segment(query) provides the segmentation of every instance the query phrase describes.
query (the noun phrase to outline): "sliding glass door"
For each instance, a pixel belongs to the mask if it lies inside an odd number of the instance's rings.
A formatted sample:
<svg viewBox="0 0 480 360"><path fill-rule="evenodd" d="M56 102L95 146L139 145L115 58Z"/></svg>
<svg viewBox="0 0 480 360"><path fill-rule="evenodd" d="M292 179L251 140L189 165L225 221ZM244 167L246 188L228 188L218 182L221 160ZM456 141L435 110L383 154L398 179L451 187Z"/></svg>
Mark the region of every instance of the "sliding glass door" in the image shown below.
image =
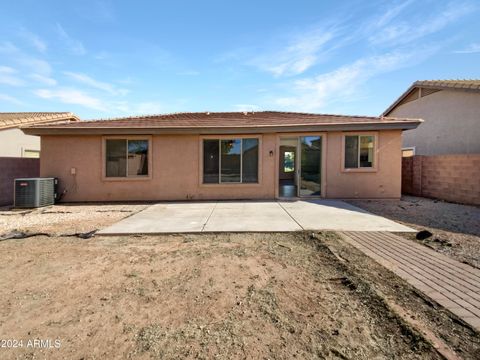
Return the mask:
<svg viewBox="0 0 480 360"><path fill-rule="evenodd" d="M322 157L322 136L302 136L298 137L282 138L280 142L280 149L279 192L279 197L304 197L321 196ZM286 157L287 154L296 154L296 157ZM291 169L291 176L286 171ZM294 161L293 166L290 161Z"/></svg>
<svg viewBox="0 0 480 360"><path fill-rule="evenodd" d="M299 187L299 196L321 196L321 164L322 138L319 136L306 136L304 137L300 137L300 162Z"/></svg>

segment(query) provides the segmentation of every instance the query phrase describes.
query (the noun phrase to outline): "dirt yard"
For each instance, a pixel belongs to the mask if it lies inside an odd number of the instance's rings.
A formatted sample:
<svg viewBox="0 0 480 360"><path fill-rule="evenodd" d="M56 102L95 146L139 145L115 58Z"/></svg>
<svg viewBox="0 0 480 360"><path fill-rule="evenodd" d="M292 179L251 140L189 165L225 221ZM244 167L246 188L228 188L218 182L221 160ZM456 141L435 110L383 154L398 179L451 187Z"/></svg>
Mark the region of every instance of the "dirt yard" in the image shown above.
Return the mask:
<svg viewBox="0 0 480 360"><path fill-rule="evenodd" d="M103 358L158 359L196 358L241 359L250 358L267 359L316 358L339 359L441 359L441 353L472 360L480 357L480 335L448 312L431 303L394 275L339 239L335 233L245 234L217 234L82 238L54 235L88 232L139 210L137 205L110 206L110 212L96 211L107 207L53 207L22 215L3 215L15 221L15 226L6 222L0 227L0 234L19 232L45 232L50 235L0 241L0 340L22 340L23 347L0 346L0 359L94 359ZM51 348L26 347L32 339L51 340ZM55 214L66 218L55 223L56 217L45 223L37 220L66 209L71 212Z"/></svg>
<svg viewBox="0 0 480 360"><path fill-rule="evenodd" d="M429 230L433 235L425 240L417 240L414 234L403 234L408 238L419 242L455 259L480 269L480 207L456 204L419 197L405 196L400 200L353 200L349 202L368 211L404 224L418 230Z"/></svg>
<svg viewBox="0 0 480 360"><path fill-rule="evenodd" d="M134 214L146 208L149 205L139 204L64 204L35 209L17 210L10 210L7 208L0 208L0 235L15 231L19 231L31 233L45 233L59 235L70 235L87 232L100 229L121 219Z"/></svg>

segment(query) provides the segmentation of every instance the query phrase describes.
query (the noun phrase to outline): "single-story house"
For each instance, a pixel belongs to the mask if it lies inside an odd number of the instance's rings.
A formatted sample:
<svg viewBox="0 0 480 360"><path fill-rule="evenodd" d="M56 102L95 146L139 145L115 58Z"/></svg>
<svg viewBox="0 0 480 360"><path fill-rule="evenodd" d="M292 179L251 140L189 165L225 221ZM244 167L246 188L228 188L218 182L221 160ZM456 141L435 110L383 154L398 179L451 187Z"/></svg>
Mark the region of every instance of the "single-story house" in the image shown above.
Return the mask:
<svg viewBox="0 0 480 360"><path fill-rule="evenodd" d="M350 116L264 111L260 112L224 112L182 113L79 122L64 124L38 125L22 129L26 134L41 136L41 177L59 177L61 186L66 190L65 201L189 200L210 199L270 199L290 197L355 198L399 198L401 194L401 153L402 131L416 128L423 120L401 118Z"/></svg>
<svg viewBox="0 0 480 360"><path fill-rule="evenodd" d="M40 141L39 137L25 134L19 128L23 126L53 123L74 122L79 121L79 118L71 112L0 112L0 157L29 157L38 158L40 155Z"/></svg>
<svg viewBox="0 0 480 360"><path fill-rule="evenodd" d="M470 154L480 154L480 80L428 80L414 82L398 99L383 112L382 116L420 118L425 121L420 128L404 132L403 145L402 144L404 156L423 155Z"/></svg>

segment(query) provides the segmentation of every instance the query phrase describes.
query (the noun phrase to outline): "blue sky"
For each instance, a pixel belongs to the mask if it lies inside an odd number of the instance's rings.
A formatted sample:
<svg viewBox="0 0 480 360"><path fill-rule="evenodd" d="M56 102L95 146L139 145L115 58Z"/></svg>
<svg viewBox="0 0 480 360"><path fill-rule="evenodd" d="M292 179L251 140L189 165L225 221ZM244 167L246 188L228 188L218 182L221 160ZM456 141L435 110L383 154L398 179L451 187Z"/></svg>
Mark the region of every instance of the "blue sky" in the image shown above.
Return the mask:
<svg viewBox="0 0 480 360"><path fill-rule="evenodd" d="M480 78L480 2L466 0L378 1L224 1L27 1L3 1L0 16L0 111L73 111L83 119L187 111L221 111L270 110L372 115L378 115L417 79Z"/></svg>

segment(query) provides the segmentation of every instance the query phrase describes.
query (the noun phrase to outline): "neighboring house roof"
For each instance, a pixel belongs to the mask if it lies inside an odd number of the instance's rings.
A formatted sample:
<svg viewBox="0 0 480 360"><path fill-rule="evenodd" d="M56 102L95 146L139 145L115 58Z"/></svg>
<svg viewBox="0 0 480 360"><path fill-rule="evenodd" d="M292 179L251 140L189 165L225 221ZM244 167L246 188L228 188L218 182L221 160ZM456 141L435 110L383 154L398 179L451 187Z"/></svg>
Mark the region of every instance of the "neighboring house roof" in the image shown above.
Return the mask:
<svg viewBox="0 0 480 360"><path fill-rule="evenodd" d="M454 90L469 91L480 92L480 80L474 79L468 80L423 80L414 82L398 99L383 112L382 116L387 116L398 106L402 104L411 100L414 100L419 97L411 96L419 89L424 89L426 90L425 94L430 94L437 91L444 90Z"/></svg>
<svg viewBox="0 0 480 360"><path fill-rule="evenodd" d="M80 120L76 115L70 112L0 112L0 129L5 129L40 124L56 122L68 122L72 121L75 122Z"/></svg>
<svg viewBox="0 0 480 360"><path fill-rule="evenodd" d="M35 126L23 129L26 133L38 135L47 134L113 134L124 133L137 134L146 133L147 128L149 133L222 133L291 131L300 130L306 131L325 130L344 130L351 129L355 130L372 129L405 129L416 128L422 120L416 119L403 119L379 117L332 115L286 112L263 111L259 112L203 112L181 113L132 117L103 120L84 121L68 124L58 124Z"/></svg>

